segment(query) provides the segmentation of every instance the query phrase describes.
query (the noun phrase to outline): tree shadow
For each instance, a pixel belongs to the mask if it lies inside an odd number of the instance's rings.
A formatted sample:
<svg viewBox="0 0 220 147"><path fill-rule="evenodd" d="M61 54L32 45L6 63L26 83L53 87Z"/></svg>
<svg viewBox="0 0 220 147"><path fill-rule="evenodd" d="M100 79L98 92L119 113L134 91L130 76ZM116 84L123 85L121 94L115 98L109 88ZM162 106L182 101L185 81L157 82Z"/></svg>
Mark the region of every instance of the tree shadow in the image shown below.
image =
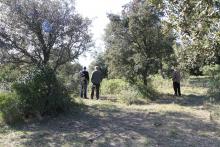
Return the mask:
<svg viewBox="0 0 220 147"><path fill-rule="evenodd" d="M208 96L200 95L200 96L192 94L188 95L177 96L169 95L164 95L160 97L162 98L157 99L155 102L159 104L169 104L173 103L183 106L202 106L204 103L205 102L209 99Z"/></svg>
<svg viewBox="0 0 220 147"><path fill-rule="evenodd" d="M89 146L100 147L137 146L147 146L170 147L186 147L191 146L208 147L206 146L217 147L220 143L220 128L219 124L210 123L189 114L172 112L166 112L162 113L154 112L146 112L134 110L130 111L126 109L121 109L115 106L111 107L94 105L95 106L85 107L79 111L65 116L61 116L37 123L26 124L15 128L18 131L27 133L19 138L22 146Z"/></svg>

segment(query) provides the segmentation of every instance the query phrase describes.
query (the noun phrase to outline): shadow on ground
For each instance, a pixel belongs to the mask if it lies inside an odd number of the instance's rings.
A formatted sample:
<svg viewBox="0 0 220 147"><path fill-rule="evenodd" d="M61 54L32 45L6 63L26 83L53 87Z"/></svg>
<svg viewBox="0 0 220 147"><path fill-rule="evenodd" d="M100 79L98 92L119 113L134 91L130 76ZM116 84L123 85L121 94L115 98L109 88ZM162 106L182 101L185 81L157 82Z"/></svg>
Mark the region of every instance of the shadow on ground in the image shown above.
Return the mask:
<svg viewBox="0 0 220 147"><path fill-rule="evenodd" d="M197 95L192 94L188 95L177 96L169 95L164 95L160 97L162 98L157 99L155 102L159 104L169 104L173 103L183 106L200 106L204 105L204 104L209 98L207 96L199 95L199 96Z"/></svg>
<svg viewBox="0 0 220 147"><path fill-rule="evenodd" d="M127 109L120 109L115 106L107 106L94 105L89 107L85 107L79 111L74 111L70 114L66 116L62 116L43 121L39 123L33 123L15 127L14 130L18 132L23 132L11 141L17 142L15 144L19 146L62 146L109 147L122 147L126 146L131 147L144 147L148 146L157 147L187 147L191 146L200 147L218 147L220 143L220 127L219 125L206 122L189 114L182 113L166 112L160 113L134 110L130 111Z"/></svg>

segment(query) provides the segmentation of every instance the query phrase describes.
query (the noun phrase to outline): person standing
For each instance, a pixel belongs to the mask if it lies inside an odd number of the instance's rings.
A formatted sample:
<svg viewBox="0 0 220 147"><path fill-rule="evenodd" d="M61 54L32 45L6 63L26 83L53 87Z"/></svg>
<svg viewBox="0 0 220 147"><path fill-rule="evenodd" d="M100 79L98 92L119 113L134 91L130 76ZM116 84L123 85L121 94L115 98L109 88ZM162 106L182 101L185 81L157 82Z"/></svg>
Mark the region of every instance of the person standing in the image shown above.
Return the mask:
<svg viewBox="0 0 220 147"><path fill-rule="evenodd" d="M180 83L181 78L180 73L180 71L175 68L174 68L172 76L173 83L173 87L175 94L175 96L181 96Z"/></svg>
<svg viewBox="0 0 220 147"><path fill-rule="evenodd" d="M93 99L94 95L94 91L96 90L96 97L97 101L99 98L99 94L100 84L102 80L102 74L98 66L95 66L95 70L93 72L91 77L92 87L91 95L91 99Z"/></svg>
<svg viewBox="0 0 220 147"><path fill-rule="evenodd" d="M82 71L80 73L80 86L81 84L80 91L80 97L83 98L83 97L87 99L87 89L89 81L89 74L87 70L86 72L86 67L84 67Z"/></svg>

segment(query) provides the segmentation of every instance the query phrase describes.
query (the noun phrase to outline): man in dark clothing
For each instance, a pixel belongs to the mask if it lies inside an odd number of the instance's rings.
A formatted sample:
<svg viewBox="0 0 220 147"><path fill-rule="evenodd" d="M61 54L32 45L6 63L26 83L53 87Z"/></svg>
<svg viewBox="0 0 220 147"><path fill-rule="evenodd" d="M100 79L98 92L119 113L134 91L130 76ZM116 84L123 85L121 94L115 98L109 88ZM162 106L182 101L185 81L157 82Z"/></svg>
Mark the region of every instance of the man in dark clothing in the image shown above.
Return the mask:
<svg viewBox="0 0 220 147"><path fill-rule="evenodd" d="M177 95L181 96L180 83L181 78L179 70L175 69L174 69L172 77L173 82L173 86L175 94L175 96L179 96Z"/></svg>
<svg viewBox="0 0 220 147"><path fill-rule="evenodd" d="M94 71L93 71L91 79L92 85L91 99L93 99L94 95L94 90L96 90L96 98L98 101L99 97L99 94L100 84L102 80L102 75L101 71L100 71L98 66L96 66Z"/></svg>
<svg viewBox="0 0 220 147"><path fill-rule="evenodd" d="M87 89L89 81L89 74L87 70L86 72L86 66L85 68L84 66L83 71L80 72L80 86L81 84L80 90L80 94L81 98L87 98Z"/></svg>

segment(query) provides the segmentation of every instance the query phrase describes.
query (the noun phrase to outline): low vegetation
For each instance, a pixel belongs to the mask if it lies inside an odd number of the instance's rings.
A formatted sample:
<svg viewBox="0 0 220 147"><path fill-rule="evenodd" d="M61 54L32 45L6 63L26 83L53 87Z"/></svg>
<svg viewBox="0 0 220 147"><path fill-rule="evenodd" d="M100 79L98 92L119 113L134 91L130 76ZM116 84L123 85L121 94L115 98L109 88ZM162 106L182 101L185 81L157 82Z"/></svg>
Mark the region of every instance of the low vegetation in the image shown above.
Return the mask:
<svg viewBox="0 0 220 147"><path fill-rule="evenodd" d="M1 110L3 117L7 123L11 123L17 120L22 120L37 117L41 117L44 115L53 115L68 110L71 103L69 94L67 92L65 87L58 80L53 70L48 67L44 67L46 68L40 69L36 68L30 69L30 71L25 74L12 84L12 92L2 93L0 96L0 100Z"/></svg>
<svg viewBox="0 0 220 147"><path fill-rule="evenodd" d="M193 89L190 81L196 81L193 76L187 83L182 86L183 97L173 97L172 92L172 85L157 86L157 90L161 92L161 95L155 100L147 104L141 105L134 104L128 105L124 103L111 101L110 99L104 100L105 96L102 95L101 100L91 100L78 98L74 99L76 104L67 114L56 117L47 117L40 121L27 122L23 124L10 126L6 125L3 125L0 130L0 145L6 146L10 145L23 146L52 146L56 145L61 146L93 146L97 147L102 146L150 146L181 146L185 147L190 146L198 146L205 147L207 146L218 147L220 138L219 129L220 122L219 119L219 107L210 103L207 103L208 98L206 95L207 87L196 87ZM170 84L168 80L166 84Z"/></svg>
<svg viewBox="0 0 220 147"><path fill-rule="evenodd" d="M220 46L219 24L220 12L220 2L207 0L180 0L132 0L123 6L120 14L108 13L109 22L105 29L103 37L105 48L104 52L98 54L95 60L90 65L89 70L90 74L94 66L99 66L104 78L101 84L101 98L97 100L78 98L80 82L79 73L83 66L76 62L80 56L89 51L91 47L95 48L90 30L91 20L84 18L76 11L74 0L53 0L41 1L33 0L29 1L21 0L0 0L0 12L1 16L0 31L0 146L104 146L133 146L186 147L190 146L207 147L219 147L220 143ZM174 69L180 69L181 77L181 96L174 96L173 83L171 77ZM88 88L88 97L90 92L91 81Z"/></svg>

